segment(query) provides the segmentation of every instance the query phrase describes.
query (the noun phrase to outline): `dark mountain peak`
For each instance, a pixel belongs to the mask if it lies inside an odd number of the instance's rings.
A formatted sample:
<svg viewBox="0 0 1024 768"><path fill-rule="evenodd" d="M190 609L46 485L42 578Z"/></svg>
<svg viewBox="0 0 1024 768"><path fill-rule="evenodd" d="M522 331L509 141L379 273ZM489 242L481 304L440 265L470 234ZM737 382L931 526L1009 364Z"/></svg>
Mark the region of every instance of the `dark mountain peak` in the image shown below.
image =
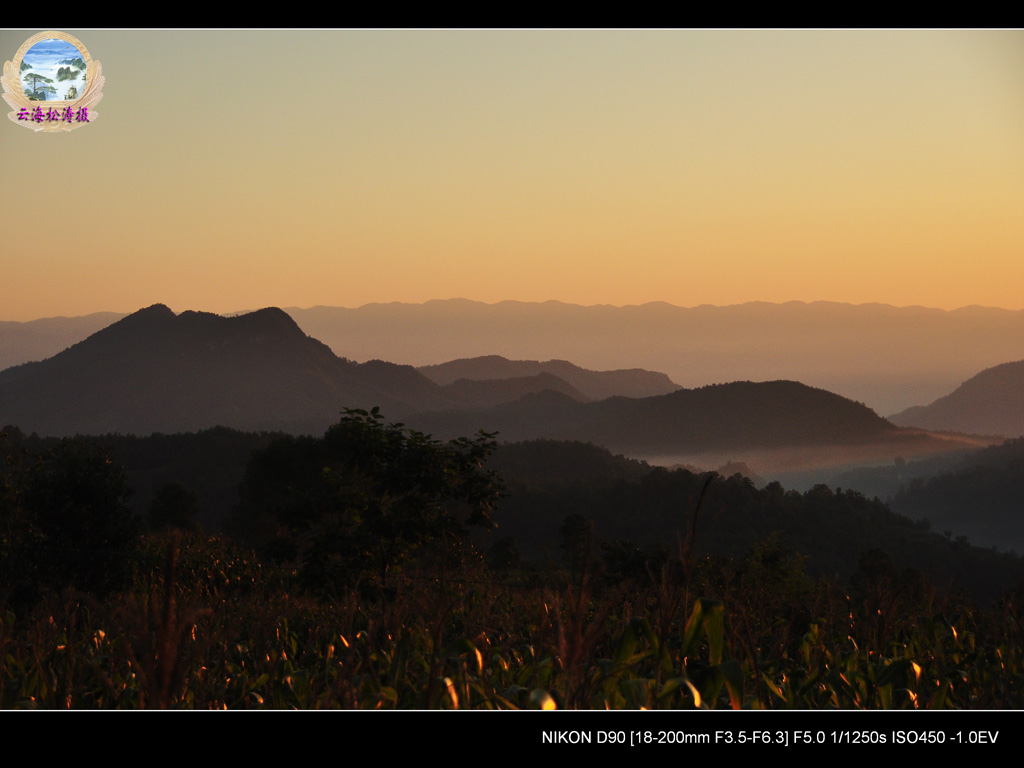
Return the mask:
<svg viewBox="0 0 1024 768"><path fill-rule="evenodd" d="M122 326L120 327L146 325L156 323L165 323L176 318L175 313L168 307L164 304L158 303L142 309L128 315L115 323L109 327Z"/></svg>
<svg viewBox="0 0 1024 768"><path fill-rule="evenodd" d="M276 307L266 308L234 316L224 316L211 312L186 310L176 315L163 304L156 304L126 317L111 326L111 331L120 327L119 334L127 329L134 333L149 334L150 342L160 338L187 338L232 339L238 341L272 338L286 340L307 338L288 314Z"/></svg>
<svg viewBox="0 0 1024 768"><path fill-rule="evenodd" d="M707 385L694 390L681 389L667 396L682 401L689 397L689 392L701 392L725 405L735 398L739 402L748 402L761 408L772 403L773 407L788 408L790 403L801 403L800 408L820 409L822 415L832 412L836 415L843 413L849 417L862 418L891 429L892 425L865 404L847 398L827 390L790 380L778 380L755 382L747 380Z"/></svg>
<svg viewBox="0 0 1024 768"><path fill-rule="evenodd" d="M288 323L290 326L295 324L291 317L283 309L276 307L267 307L242 315L242 317L259 318L264 321L281 322Z"/></svg>
<svg viewBox="0 0 1024 768"><path fill-rule="evenodd" d="M72 347L72 349L79 350L90 343L102 345L122 343L126 340L139 340L166 332L176 324L177 317L171 309L163 304L154 304L126 316Z"/></svg>
<svg viewBox="0 0 1024 768"><path fill-rule="evenodd" d="M230 319L249 331L261 334L285 334L305 337L306 335L289 315L281 309L276 307L269 307Z"/></svg>
<svg viewBox="0 0 1024 768"><path fill-rule="evenodd" d="M379 362L362 366L340 359L324 344L305 334L285 311L271 307L231 318L207 312L184 311L177 315L162 304L139 310L49 359L0 373L0 424L9 423L47 434L174 431L201 429L220 424L237 428L318 432L328 427L344 407L381 407L390 414L451 405L439 388L411 367Z"/></svg>
<svg viewBox="0 0 1024 768"><path fill-rule="evenodd" d="M148 307L141 309L129 316L130 317L174 317L175 313L166 305L162 303L157 303Z"/></svg>

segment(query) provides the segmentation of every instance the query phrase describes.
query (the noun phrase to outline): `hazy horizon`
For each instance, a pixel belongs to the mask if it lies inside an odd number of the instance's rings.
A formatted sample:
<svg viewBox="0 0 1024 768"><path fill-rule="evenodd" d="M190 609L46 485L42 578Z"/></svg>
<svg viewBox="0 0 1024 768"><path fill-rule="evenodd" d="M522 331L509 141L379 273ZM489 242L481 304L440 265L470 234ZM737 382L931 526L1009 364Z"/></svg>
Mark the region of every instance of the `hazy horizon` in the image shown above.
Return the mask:
<svg viewBox="0 0 1024 768"><path fill-rule="evenodd" d="M131 311L156 303L223 314L261 307L358 306L462 297L486 303L509 301L628 306L660 301L679 306L829 301L954 309L970 305L1024 309L1024 141L1024 30L86 30L68 29L101 65L105 83L95 122L65 134L38 134L8 122L0 132L0 196L6 219L1 310L5 321ZM2 30L0 59L11 62L24 41L41 30Z"/></svg>
<svg viewBox="0 0 1024 768"><path fill-rule="evenodd" d="M677 385L689 388L734 381L795 380L861 401L885 415L934 401L985 369L1024 358L1024 311L974 306L950 311L934 308L828 302L746 303L742 305L683 307L657 302L639 306L575 305L557 301L530 303L512 301L488 303L459 299L416 303L369 303L356 308L318 306L312 308L282 307L306 334L328 345L336 355L358 362L381 360L412 366L436 365L454 360L487 356L526 361L565 360L590 370L646 369L667 374ZM121 313L102 313L86 317L40 319L34 323L0 322L0 369L51 356L122 317ZM187 308L169 307L178 315Z"/></svg>
<svg viewBox="0 0 1024 768"><path fill-rule="evenodd" d="M199 307L175 307L164 301L153 302L167 306L176 314L187 311L207 312L224 316L232 316L250 313L271 307L286 309L308 310L322 308L355 310L374 306L401 305L418 306L432 303L455 302L464 302L494 306L502 304L563 304L567 306L625 308L653 305L666 305L677 309L726 308L757 304L774 305L800 304L804 305L821 304L832 304L858 307L863 306L887 306L897 309L917 309L953 312L974 309L1024 312L1024 308L1018 309L991 305L971 304L949 308L913 304L897 305L880 302L847 302L823 300L794 300L776 302L755 300L726 304L713 304L681 305L659 300L630 304L616 304L607 302L591 304L581 304L554 299L527 301L508 299L493 301L481 301L461 296L436 298L418 302L406 301L368 301L357 305L321 304L302 306L277 304L224 311L217 311ZM154 304L147 304L125 311L101 309L80 314L60 314L24 319L0 318L0 322L29 323L40 320L82 317L94 314L129 314Z"/></svg>

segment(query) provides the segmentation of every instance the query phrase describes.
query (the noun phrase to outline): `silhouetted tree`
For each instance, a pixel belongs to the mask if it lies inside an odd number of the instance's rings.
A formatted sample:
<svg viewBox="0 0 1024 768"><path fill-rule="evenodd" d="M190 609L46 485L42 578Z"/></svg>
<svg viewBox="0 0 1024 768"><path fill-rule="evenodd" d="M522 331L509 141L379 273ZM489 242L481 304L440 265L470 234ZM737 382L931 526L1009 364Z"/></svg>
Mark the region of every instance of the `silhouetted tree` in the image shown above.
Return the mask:
<svg viewBox="0 0 1024 768"><path fill-rule="evenodd" d="M386 424L378 409L368 411L347 409L340 421L320 438L283 438L252 455L243 487L242 514L245 525L261 526L265 542L278 553L295 552L304 585L316 590L350 584L359 578L385 584L391 571L423 548L436 544L444 550L465 543L469 526L490 526L489 513L501 495L502 485L495 473L483 470L483 462L496 446L492 435L481 433L474 439L463 438L444 443L397 424Z"/></svg>

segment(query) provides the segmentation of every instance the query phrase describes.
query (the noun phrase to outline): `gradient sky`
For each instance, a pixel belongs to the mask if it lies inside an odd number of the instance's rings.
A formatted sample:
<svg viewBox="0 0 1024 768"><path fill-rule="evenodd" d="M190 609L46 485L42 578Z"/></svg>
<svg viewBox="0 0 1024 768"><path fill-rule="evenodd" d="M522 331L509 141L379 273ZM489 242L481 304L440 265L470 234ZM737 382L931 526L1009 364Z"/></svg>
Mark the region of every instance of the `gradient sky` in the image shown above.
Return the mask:
<svg viewBox="0 0 1024 768"><path fill-rule="evenodd" d="M662 300L679 305L828 300L953 308L974 304L1024 309L1024 31L100 31L64 29L84 44L107 78L95 123L65 134L34 133L5 119L0 127L0 321L136 309L159 301L173 308L226 312L269 306L339 305L461 297L492 303L507 299L620 305ZM0 60L11 61L33 30L0 31Z"/></svg>

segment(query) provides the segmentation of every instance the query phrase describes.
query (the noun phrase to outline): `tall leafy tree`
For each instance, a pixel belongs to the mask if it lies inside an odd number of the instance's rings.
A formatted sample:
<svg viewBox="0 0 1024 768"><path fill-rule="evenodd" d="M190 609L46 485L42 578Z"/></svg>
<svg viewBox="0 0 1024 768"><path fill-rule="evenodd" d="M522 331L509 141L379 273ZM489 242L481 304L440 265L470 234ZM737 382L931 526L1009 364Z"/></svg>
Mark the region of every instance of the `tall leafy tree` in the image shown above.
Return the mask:
<svg viewBox="0 0 1024 768"><path fill-rule="evenodd" d="M25 79L31 81L32 92L25 94L30 98L38 100L41 98L45 99L46 92L54 93L57 90L52 86L53 80L35 72L30 72L24 75ZM40 86L40 82L45 85Z"/></svg>
<svg viewBox="0 0 1024 768"><path fill-rule="evenodd" d="M301 580L313 590L330 589L363 580L385 585L391 573L413 558L426 553L449 555L465 546L470 526L491 526L489 513L502 494L502 485L495 472L483 470L483 462L495 447L494 436L485 433L444 443L398 424L387 424L377 408L370 411L347 409L339 422L318 439L283 437L252 456L242 490L242 524L263 541L265 551L296 559Z"/></svg>

